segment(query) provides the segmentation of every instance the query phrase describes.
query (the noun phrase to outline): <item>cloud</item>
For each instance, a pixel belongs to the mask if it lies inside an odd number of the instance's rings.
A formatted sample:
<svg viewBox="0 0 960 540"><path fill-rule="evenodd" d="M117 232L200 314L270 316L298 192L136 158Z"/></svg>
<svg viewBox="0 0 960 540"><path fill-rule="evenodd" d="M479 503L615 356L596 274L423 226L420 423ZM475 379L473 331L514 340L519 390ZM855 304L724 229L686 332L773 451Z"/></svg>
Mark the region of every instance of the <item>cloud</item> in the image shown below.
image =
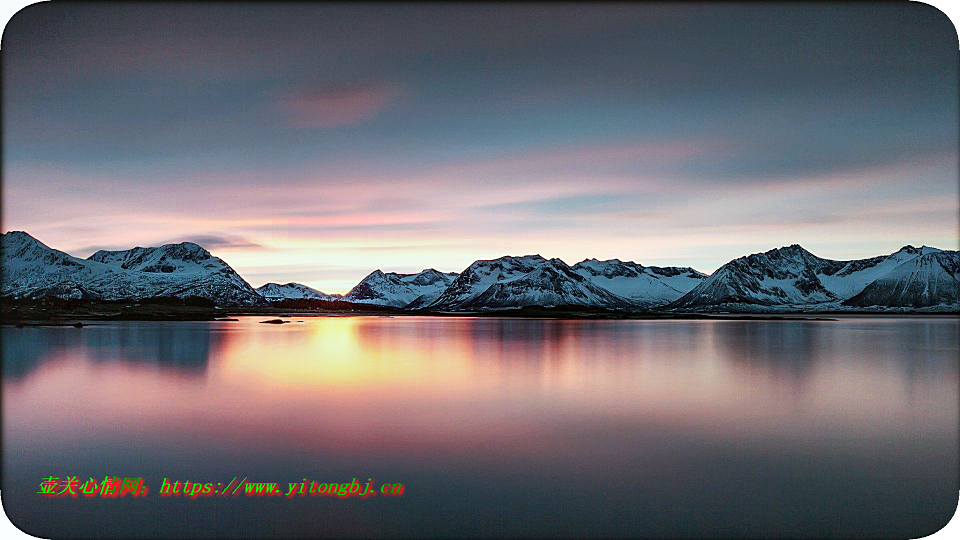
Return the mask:
<svg viewBox="0 0 960 540"><path fill-rule="evenodd" d="M235 249L240 248L261 249L265 246L236 235L194 235L185 236L163 241L150 242L146 245L153 247L184 242L193 242L209 250L223 249L228 248ZM133 245L108 244L106 245L91 245L78 248L71 251L86 256L101 250L114 251L132 249Z"/></svg>
<svg viewBox="0 0 960 540"><path fill-rule="evenodd" d="M263 248L264 246L239 236L231 235L195 235L165 243L192 242L197 244L209 250L229 248L233 249L242 248Z"/></svg>
<svg viewBox="0 0 960 540"><path fill-rule="evenodd" d="M603 167L620 167L639 164L656 165L672 165L716 151L735 152L719 140L678 139L673 140L653 140L627 141L616 144L593 143L544 146L517 151L503 152L457 163L453 166L459 171L485 174L506 173L517 173L527 171L568 171L572 169L582 169L595 173Z"/></svg>
<svg viewBox="0 0 960 540"><path fill-rule="evenodd" d="M601 214L621 211L637 206L637 198L628 193L585 192L576 194L490 204L474 205L473 210L484 214L496 216L501 214L514 215L580 216L588 214Z"/></svg>
<svg viewBox="0 0 960 540"><path fill-rule="evenodd" d="M331 128L357 124L374 117L385 109L402 94L399 86L383 83L376 84L358 84L342 86L322 86L289 92L280 99L278 105L293 126L303 128Z"/></svg>

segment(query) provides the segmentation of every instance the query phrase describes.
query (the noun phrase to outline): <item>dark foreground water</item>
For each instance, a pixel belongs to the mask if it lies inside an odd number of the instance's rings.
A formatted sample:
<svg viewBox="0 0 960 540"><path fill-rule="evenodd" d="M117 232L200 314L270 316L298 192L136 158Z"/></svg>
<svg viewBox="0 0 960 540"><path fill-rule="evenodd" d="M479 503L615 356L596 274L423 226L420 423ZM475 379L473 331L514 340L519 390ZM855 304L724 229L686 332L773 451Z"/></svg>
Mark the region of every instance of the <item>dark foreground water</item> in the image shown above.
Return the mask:
<svg viewBox="0 0 960 540"><path fill-rule="evenodd" d="M958 319L894 318L823 321L575 321L473 318L354 317L294 318L291 324L267 325L252 317L235 322L104 322L87 328L2 328L3 394L2 502L14 524L38 537L86 536L534 536L923 536L945 525L958 504ZM270 482L375 480L405 484L400 498L160 498L162 478L226 484L235 477ZM102 477L144 477L152 493L142 498L44 498L37 494L42 477Z"/></svg>

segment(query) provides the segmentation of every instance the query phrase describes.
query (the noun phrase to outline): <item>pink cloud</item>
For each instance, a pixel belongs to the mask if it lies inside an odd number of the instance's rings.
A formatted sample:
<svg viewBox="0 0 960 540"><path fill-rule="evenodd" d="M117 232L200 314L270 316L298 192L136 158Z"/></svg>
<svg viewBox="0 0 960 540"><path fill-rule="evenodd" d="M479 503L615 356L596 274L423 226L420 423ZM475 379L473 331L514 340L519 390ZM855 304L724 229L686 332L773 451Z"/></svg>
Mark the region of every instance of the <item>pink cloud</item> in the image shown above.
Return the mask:
<svg viewBox="0 0 960 540"><path fill-rule="evenodd" d="M356 124L376 116L390 105L401 94L400 87L393 85L381 83L377 84L359 84L335 87L328 86L296 91L288 94L279 101L279 106L288 117L294 126L305 128L329 128Z"/></svg>

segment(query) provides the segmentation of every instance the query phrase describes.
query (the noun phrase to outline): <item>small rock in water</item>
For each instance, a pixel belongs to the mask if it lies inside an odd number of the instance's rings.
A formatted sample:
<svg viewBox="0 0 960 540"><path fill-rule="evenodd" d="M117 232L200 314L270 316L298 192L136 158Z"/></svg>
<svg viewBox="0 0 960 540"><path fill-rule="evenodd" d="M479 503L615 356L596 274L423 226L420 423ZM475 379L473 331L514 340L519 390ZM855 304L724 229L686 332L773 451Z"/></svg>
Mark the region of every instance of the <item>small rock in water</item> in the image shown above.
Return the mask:
<svg viewBox="0 0 960 540"><path fill-rule="evenodd" d="M289 323L289 321L285 321L280 319L274 319L270 320L260 321L260 323L271 324L282 324Z"/></svg>

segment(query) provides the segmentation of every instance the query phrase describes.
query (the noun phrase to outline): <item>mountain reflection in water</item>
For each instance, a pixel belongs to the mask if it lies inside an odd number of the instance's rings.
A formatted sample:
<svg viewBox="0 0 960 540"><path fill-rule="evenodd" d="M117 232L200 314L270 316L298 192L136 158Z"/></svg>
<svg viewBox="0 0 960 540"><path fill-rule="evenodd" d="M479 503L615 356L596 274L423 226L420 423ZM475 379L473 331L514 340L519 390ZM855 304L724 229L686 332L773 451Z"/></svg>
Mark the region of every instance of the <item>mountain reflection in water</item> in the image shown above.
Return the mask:
<svg viewBox="0 0 960 540"><path fill-rule="evenodd" d="M671 536L762 535L919 536L933 531L954 511L957 496L958 320L949 318L854 318L835 321L567 320L448 317L294 317L288 325L262 325L259 317L244 317L238 322L100 322L88 327L3 327L3 503L13 521L35 535L177 536L450 535L582 535ZM226 482L239 475L271 482L373 478L405 483L405 497L390 501L248 500L179 500L154 497L119 501L38 499L38 479L51 475L141 475L154 490L164 477Z"/></svg>

